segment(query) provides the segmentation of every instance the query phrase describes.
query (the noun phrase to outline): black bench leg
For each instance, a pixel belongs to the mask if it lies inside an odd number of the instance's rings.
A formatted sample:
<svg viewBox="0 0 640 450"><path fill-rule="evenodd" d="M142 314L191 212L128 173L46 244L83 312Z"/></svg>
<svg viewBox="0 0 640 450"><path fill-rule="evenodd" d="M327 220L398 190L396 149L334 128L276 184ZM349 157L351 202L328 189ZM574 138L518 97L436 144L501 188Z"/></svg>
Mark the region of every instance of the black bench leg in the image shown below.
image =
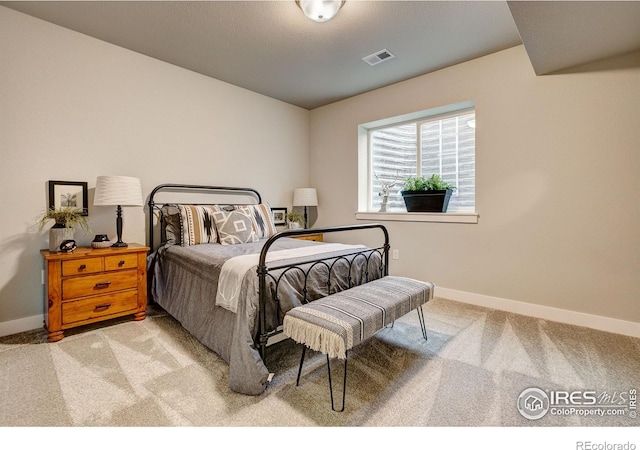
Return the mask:
<svg viewBox="0 0 640 450"><path fill-rule="evenodd" d="M332 386L331 371L330 359L327 354L327 365L329 382L329 386L331 401L332 410L338 412L343 412L345 408L346 387L347 367L347 355L345 355L344 366L343 388L342 395L342 407L338 411L335 407L334 402L333 390Z"/></svg>
<svg viewBox="0 0 640 450"><path fill-rule="evenodd" d="M298 372L296 386L300 386L299 385L301 374L302 369L305 356L307 347L304 344L301 358L299 366L299 370Z"/></svg>
<svg viewBox="0 0 640 450"><path fill-rule="evenodd" d="M425 340L428 340L427 334L425 321L422 307L418 307L417 310L419 318L422 334Z"/></svg>
<svg viewBox="0 0 640 450"><path fill-rule="evenodd" d="M331 375L331 370L330 359L327 354L327 365L329 382L329 386L331 402L332 410L338 412L343 412L345 407L346 389L347 365L347 360L345 356L344 369L343 385L342 400L342 406L340 410L336 410L334 401L333 390ZM306 353L307 347L303 344L303 349L299 366L299 369L297 377L296 386L299 386L303 364Z"/></svg>
<svg viewBox="0 0 640 450"><path fill-rule="evenodd" d="M427 332L426 327L426 321L425 323L422 307L417 307L419 308L416 308L419 318L420 325L422 334L424 339L428 340ZM393 328L395 321L391 323L391 324L386 326L386 328Z"/></svg>

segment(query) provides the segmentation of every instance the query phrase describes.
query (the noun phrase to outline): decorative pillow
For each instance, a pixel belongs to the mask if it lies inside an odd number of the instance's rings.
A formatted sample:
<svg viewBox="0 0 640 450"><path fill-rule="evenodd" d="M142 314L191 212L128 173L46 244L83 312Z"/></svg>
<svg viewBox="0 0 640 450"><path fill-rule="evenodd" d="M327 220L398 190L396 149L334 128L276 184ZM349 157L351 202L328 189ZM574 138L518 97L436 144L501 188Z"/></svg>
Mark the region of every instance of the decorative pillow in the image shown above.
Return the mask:
<svg viewBox="0 0 640 450"><path fill-rule="evenodd" d="M259 239L268 238L277 233L277 230L273 221L270 206L267 204L259 204L255 205L246 205L238 206L238 210L245 212L252 220L252 227Z"/></svg>
<svg viewBox="0 0 640 450"><path fill-rule="evenodd" d="M212 205L208 206L198 205L178 205L180 213L181 227L181 246L187 246L208 243L214 243L218 242L218 238L215 227L213 216L218 210L216 206Z"/></svg>
<svg viewBox="0 0 640 450"><path fill-rule="evenodd" d="M220 243L224 245L230 245L251 242L256 242L259 240L252 227L252 220L244 211L238 210L230 211L218 210L213 213L213 217L215 222Z"/></svg>
<svg viewBox="0 0 640 450"><path fill-rule="evenodd" d="M161 209L161 239L163 243L170 244L181 244L181 226L180 211L177 205L166 204Z"/></svg>

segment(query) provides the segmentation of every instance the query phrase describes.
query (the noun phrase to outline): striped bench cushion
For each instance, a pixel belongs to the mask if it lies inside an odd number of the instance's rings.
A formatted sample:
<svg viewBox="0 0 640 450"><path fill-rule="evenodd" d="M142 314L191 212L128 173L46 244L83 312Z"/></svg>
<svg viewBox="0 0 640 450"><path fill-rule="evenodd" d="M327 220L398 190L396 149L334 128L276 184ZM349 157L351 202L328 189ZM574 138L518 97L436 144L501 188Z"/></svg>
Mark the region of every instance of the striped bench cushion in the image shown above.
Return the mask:
<svg viewBox="0 0 640 450"><path fill-rule="evenodd" d="M404 277L386 276L385 277L369 282L292 309L285 316L283 324L283 332L295 341L303 344L312 349L326 354L332 358L345 359L347 351L373 335L397 319L432 299L434 285L429 282L423 282Z"/></svg>

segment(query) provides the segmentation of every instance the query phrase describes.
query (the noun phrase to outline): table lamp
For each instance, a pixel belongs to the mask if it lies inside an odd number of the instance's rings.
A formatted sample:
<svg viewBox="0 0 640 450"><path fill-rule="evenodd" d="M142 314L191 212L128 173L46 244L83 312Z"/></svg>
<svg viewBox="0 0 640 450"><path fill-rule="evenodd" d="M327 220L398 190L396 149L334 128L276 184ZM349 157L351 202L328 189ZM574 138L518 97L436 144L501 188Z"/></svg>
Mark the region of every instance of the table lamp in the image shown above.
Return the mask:
<svg viewBox="0 0 640 450"><path fill-rule="evenodd" d="M307 206L318 206L317 193L315 188L298 188L294 190L293 206L304 206L304 229L308 228L308 221Z"/></svg>
<svg viewBox="0 0 640 450"><path fill-rule="evenodd" d="M117 206L117 217L116 222L117 236L117 240L111 247L127 247L129 244L122 242L122 206L143 206L141 184L138 178L123 176L98 176L96 186L93 206Z"/></svg>

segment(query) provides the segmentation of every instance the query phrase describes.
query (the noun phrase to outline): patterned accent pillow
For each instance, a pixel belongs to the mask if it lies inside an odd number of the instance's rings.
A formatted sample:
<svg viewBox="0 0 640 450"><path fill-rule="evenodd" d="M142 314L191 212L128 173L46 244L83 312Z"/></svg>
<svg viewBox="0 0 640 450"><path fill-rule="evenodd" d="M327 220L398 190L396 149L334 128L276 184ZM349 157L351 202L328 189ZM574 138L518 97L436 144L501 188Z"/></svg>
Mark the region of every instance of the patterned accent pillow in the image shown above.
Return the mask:
<svg viewBox="0 0 640 450"><path fill-rule="evenodd" d="M277 230L273 221L270 206L263 203L264 204L238 206L238 210L245 212L252 220L252 226L258 238L259 239L268 238L277 233Z"/></svg>
<svg viewBox="0 0 640 450"><path fill-rule="evenodd" d="M218 238L215 227L213 216L218 210L216 206L188 205L177 205L180 211L181 229L181 245L184 246L196 245L206 243L214 243L218 242Z"/></svg>
<svg viewBox="0 0 640 450"><path fill-rule="evenodd" d="M172 245L176 244L181 245L181 224L180 211L177 205L168 204L161 207L161 242Z"/></svg>
<svg viewBox="0 0 640 450"><path fill-rule="evenodd" d="M259 240L252 227L252 220L245 212L238 210L229 211L217 210L213 215L219 238L219 242L224 245L230 245L251 242L256 242Z"/></svg>

